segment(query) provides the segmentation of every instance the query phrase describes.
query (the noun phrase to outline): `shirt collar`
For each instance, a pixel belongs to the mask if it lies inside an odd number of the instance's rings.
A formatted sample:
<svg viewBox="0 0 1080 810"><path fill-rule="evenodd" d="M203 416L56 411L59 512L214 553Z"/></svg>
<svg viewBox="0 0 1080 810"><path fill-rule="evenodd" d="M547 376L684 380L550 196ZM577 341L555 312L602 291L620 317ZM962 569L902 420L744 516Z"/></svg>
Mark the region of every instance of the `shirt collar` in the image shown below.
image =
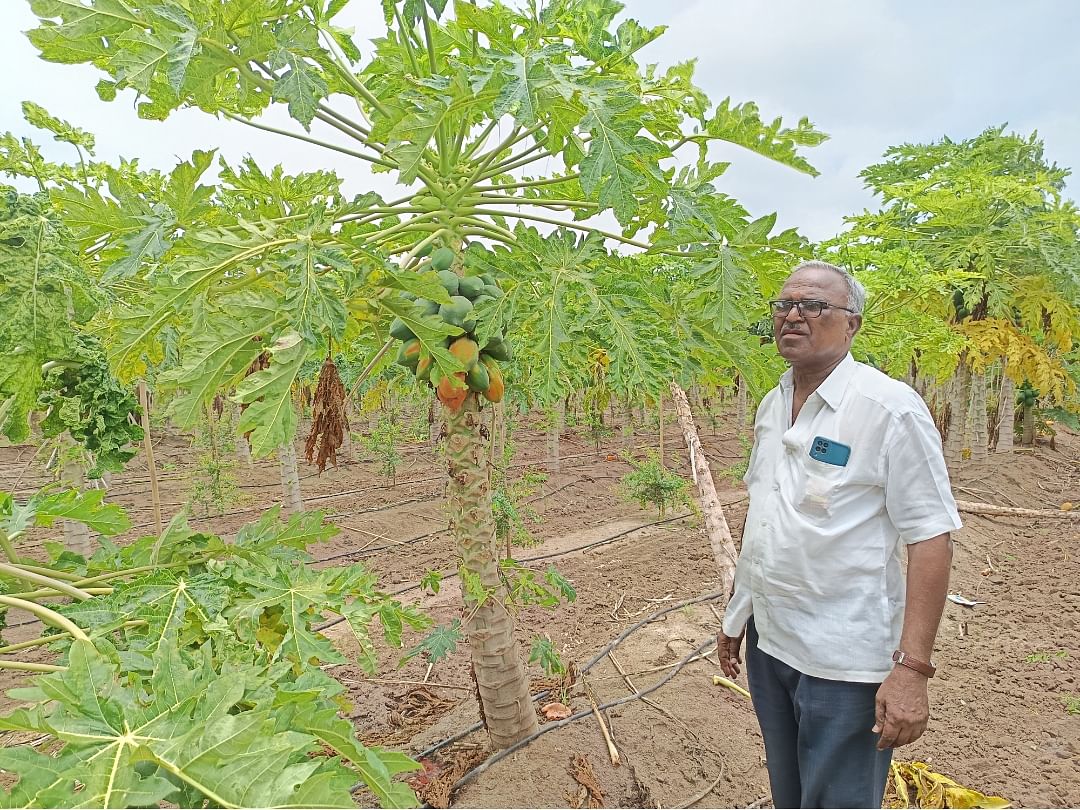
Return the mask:
<svg viewBox="0 0 1080 810"><path fill-rule="evenodd" d="M849 382L857 366L850 351L831 373L818 387L815 392L834 410L839 408ZM794 387L793 372L790 368L781 376L780 385L785 392L790 392Z"/></svg>

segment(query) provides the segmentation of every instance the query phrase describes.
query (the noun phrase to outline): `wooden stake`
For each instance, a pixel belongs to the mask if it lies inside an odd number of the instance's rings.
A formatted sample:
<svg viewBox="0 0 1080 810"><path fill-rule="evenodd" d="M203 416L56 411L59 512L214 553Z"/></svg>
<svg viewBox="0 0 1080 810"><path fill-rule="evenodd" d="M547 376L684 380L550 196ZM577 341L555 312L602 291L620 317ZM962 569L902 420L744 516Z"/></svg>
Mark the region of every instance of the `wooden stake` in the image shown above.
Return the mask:
<svg viewBox="0 0 1080 810"><path fill-rule="evenodd" d="M163 531L161 511L161 503L156 466L151 436L149 416L149 397L148 390L144 381L140 380L138 384L138 395L141 411L141 422L144 433L144 445L150 481L155 531L159 537Z"/></svg>
<svg viewBox="0 0 1080 810"><path fill-rule="evenodd" d="M611 762L613 766L618 767L621 765L620 755L611 735L603 716L600 711L598 703L590 685L582 677L582 682L593 713L599 725L606 744Z"/></svg>
<svg viewBox="0 0 1080 810"><path fill-rule="evenodd" d="M685 392L676 382L672 381L670 386L676 413L690 457L693 479L698 491L699 500L704 518L706 532L721 579L721 588L728 594L733 587L735 566L738 557L729 527L716 491L708 461L702 451L699 437Z"/></svg>
<svg viewBox="0 0 1080 810"><path fill-rule="evenodd" d="M1080 519L1080 511L1072 511L1045 509L1034 509L1006 507L990 504L957 500L956 504L959 511L989 516L1006 516L1043 518Z"/></svg>

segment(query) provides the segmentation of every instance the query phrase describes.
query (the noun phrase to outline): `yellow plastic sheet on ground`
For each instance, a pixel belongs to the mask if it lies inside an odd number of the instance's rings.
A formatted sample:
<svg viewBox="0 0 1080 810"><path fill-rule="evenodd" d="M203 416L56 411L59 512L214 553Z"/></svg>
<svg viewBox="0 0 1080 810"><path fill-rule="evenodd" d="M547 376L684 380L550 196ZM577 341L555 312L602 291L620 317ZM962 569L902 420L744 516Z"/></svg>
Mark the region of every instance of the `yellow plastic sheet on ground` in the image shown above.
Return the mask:
<svg viewBox="0 0 1080 810"><path fill-rule="evenodd" d="M1001 797L985 795L975 790L960 785L946 776L931 771L926 763L919 762L892 762L890 788L887 792L889 806L895 808L1008 808L1012 803Z"/></svg>

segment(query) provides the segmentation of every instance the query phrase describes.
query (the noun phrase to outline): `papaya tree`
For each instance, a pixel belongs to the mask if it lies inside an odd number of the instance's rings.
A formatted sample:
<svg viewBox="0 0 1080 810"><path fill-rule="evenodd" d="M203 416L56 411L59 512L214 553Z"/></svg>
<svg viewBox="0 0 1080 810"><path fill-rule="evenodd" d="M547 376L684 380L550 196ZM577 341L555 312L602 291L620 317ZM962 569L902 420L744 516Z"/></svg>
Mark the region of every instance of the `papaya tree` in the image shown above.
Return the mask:
<svg viewBox="0 0 1080 810"><path fill-rule="evenodd" d="M129 375L161 356L161 334L175 334L183 348L178 412L194 409L219 390L234 385L255 453L266 453L291 437L296 419L283 404L300 366L367 330L388 343L385 321L404 339L400 359L436 385L445 411L452 522L465 577L465 624L482 710L493 746L506 746L534 731L536 723L497 565L481 409L502 395L499 338L520 302L544 308L531 361L541 377L540 399L554 398L564 383L561 356L575 351L563 304L581 257L617 246L677 255L691 262L712 261L727 239L728 202L713 186L727 165L709 161L710 143L731 142L801 171L814 172L798 151L825 139L805 118L793 127L762 119L754 103L711 102L693 83L691 61L663 69L638 63L636 53L664 32L620 17L621 5L611 0L564 0L517 9L500 3L384 0L385 29L378 32L367 57L337 21L345 0L179 2L138 5L122 0L29 0L42 23L28 35L47 61L91 64L105 74L96 91L106 101L133 94L141 117L157 120L188 107L354 159L357 172L389 173L401 188L397 199L369 193L347 199L328 172L295 179L248 164L224 174L216 190L200 182L213 156L200 151L146 193L131 193L120 171L104 190L65 182L53 194L84 229L81 244L138 295L120 298L101 328L110 334L115 366ZM634 335L635 302L598 295L622 337L613 346L629 380L659 388L666 382L655 335ZM483 262L482 245L526 252L546 279L542 301L531 284L512 285L495 262ZM272 126L259 117L272 104L285 105L294 125ZM269 367L244 379L243 370L265 351Z"/></svg>
<svg viewBox="0 0 1080 810"><path fill-rule="evenodd" d="M848 230L834 243L843 262L859 271L871 293L860 347L905 376L915 367L932 379L952 375L945 436L947 455L953 465L960 460L970 401L973 424L973 454L984 454L988 439L986 373L991 366L1002 367L1004 401L1011 436L1012 384L1037 387L1051 402L1064 403L1075 388L1065 361L1080 337L1080 316L1077 311L1080 219L1075 205L1062 196L1068 171L1048 162L1038 136L1020 136L995 126L967 140L904 145L888 149L883 160L860 173L869 189L882 198L883 209L850 217Z"/></svg>

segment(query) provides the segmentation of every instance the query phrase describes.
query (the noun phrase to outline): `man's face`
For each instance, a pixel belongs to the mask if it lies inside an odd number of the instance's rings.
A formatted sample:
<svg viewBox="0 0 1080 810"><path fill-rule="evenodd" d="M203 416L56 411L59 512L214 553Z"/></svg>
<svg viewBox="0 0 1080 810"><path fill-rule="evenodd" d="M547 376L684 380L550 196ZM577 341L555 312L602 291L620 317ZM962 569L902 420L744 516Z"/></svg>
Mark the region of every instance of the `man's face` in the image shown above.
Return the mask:
<svg viewBox="0 0 1080 810"><path fill-rule="evenodd" d="M840 360L848 352L853 338L861 324L861 316L834 307L849 307L847 287L842 277L835 272L818 268L806 268L789 277L777 298L797 301L812 300L823 301L834 306L825 309L816 317L803 317L794 305L786 315L774 314L774 330L779 353L794 367L816 368L829 366Z"/></svg>

